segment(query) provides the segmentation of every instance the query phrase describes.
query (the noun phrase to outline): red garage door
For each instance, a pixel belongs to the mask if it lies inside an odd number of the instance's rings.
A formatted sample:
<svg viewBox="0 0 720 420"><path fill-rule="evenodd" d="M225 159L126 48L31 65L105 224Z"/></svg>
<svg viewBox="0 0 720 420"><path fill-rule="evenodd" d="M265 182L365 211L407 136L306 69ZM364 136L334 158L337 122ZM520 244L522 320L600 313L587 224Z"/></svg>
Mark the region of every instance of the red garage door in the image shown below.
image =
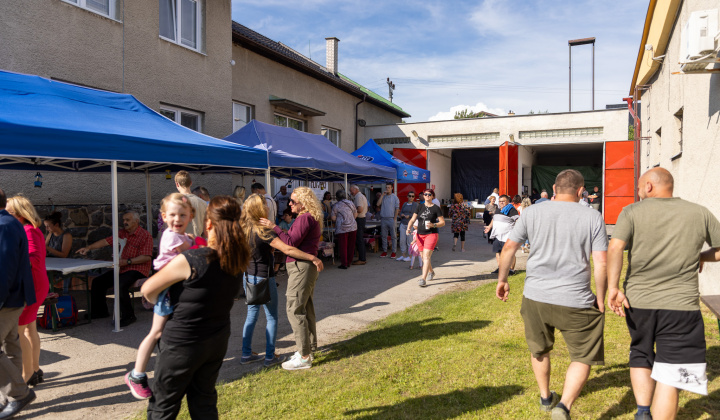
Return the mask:
<svg viewBox="0 0 720 420"><path fill-rule="evenodd" d="M606 224L614 225L620 213L624 207L634 202L634 194L635 190L634 179L634 146L633 141L622 141L618 142L605 142L605 181L604 216Z"/></svg>
<svg viewBox="0 0 720 420"><path fill-rule="evenodd" d="M514 195L518 194L518 146L515 144L510 144L508 141L499 147L499 192L501 195L506 194L512 198Z"/></svg>

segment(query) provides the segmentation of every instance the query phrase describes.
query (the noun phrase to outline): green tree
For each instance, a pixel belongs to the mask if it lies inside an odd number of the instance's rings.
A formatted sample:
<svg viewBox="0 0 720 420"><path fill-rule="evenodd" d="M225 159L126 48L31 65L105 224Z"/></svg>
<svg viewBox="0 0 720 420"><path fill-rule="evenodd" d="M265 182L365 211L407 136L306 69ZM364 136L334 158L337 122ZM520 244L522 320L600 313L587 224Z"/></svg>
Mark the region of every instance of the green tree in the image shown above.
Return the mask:
<svg viewBox="0 0 720 420"><path fill-rule="evenodd" d="M457 111L454 116L454 119L461 119L478 118L482 118L486 116L485 112L481 111L477 112L473 112L468 109L465 109L461 111Z"/></svg>
<svg viewBox="0 0 720 420"><path fill-rule="evenodd" d="M628 140L634 140L635 133L634 130L634 124L633 126L632 124L628 126Z"/></svg>

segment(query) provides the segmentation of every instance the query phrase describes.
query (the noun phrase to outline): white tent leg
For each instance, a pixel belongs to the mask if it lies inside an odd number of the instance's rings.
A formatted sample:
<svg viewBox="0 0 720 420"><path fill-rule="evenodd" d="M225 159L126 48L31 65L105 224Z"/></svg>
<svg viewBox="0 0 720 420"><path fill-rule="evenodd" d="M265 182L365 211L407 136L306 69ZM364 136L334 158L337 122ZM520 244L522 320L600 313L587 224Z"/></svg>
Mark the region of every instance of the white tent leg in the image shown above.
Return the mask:
<svg viewBox="0 0 720 420"><path fill-rule="evenodd" d="M120 317L119 298L120 294L119 283L119 264L120 258L118 245L119 243L119 235L118 222L119 218L118 209L118 189L117 166L117 161L112 161L111 164L112 217L113 255L114 285L114 313L115 327L114 332L120 332Z"/></svg>
<svg viewBox="0 0 720 420"><path fill-rule="evenodd" d="M272 191L270 183L271 183L271 178L270 169L268 168L265 172L265 182L266 192L270 193Z"/></svg>
<svg viewBox="0 0 720 420"><path fill-rule="evenodd" d="M152 235L152 224L153 216L152 218L151 197L151 183L150 174L148 169L145 170L146 182L146 216L147 224L146 230Z"/></svg>
<svg viewBox="0 0 720 420"><path fill-rule="evenodd" d="M349 194L348 185L348 175L346 174L344 174L344 186L346 195ZM349 199L349 196L348 197Z"/></svg>

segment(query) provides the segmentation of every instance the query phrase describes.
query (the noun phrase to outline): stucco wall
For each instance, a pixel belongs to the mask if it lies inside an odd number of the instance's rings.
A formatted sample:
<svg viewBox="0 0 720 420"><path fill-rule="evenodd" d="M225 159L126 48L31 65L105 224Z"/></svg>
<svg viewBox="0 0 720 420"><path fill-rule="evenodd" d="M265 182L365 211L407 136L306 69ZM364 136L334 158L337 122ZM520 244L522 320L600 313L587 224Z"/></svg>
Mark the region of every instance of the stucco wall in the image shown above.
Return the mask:
<svg viewBox="0 0 720 420"><path fill-rule="evenodd" d="M232 86L232 99L236 101L254 106L256 120L272 124L276 113L303 120L307 123L307 132L320 134L322 125L341 131L340 147L347 152L355 151L355 106L361 99L333 87L319 80L292 69L235 44L231 47L235 62ZM401 118L372 104L364 103L359 106L358 118L364 119L370 124L400 122ZM325 116L311 117L283 110L273 106L269 101L270 95L289 100L325 112ZM362 127L358 127L360 137L363 131ZM358 147L365 143L360 141Z"/></svg>
<svg viewBox="0 0 720 420"><path fill-rule="evenodd" d="M0 28L0 69L43 76L106 90L122 92L124 71L124 92L132 94L156 111L162 103L200 112L203 116L202 132L217 137L223 137L232 131L232 109L229 89L231 78L231 13L229 0L206 1L204 9L204 47L200 53L159 38L159 8L157 2L117 2L117 21L59 0L7 0L0 2L0 15L3 23ZM123 34L125 55L123 65Z"/></svg>
<svg viewBox="0 0 720 420"><path fill-rule="evenodd" d="M432 150L428 152L428 168L431 172L431 184L434 188L437 200L450 200L452 195L451 186L451 156L452 151L448 150Z"/></svg>
<svg viewBox="0 0 720 420"><path fill-rule="evenodd" d="M382 138L407 137L411 139L411 143L393 147L428 148L489 147L498 147L505 142L511 140L511 134L515 142L521 145L594 142L614 141L627 140L628 113L626 109L605 110L552 114L541 114L470 119L371 126L365 127L363 141L372 138L377 139ZM603 127L603 135L569 137L549 137L526 139L520 139L520 131L528 131L588 127ZM480 134L482 133L499 133L498 139L490 140L443 142L428 142L429 137L434 136L469 134ZM411 131L416 131L418 136L413 135Z"/></svg>
<svg viewBox="0 0 720 420"><path fill-rule="evenodd" d="M659 72L650 79L651 88L642 94L642 124L641 135L648 138L641 141L641 173L658 164L671 171L675 180L674 195L705 206L720 219L720 197L717 193L718 188L720 149L720 75L711 73L675 75L670 74L680 70L679 59L681 29L692 11L719 8L716 0L689 0L684 2L668 44L666 55ZM701 294L720 294L720 283L716 282L720 274L720 264L708 264L700 276ZM682 134L680 119L675 115L682 107ZM679 152L682 137L682 155L673 160Z"/></svg>

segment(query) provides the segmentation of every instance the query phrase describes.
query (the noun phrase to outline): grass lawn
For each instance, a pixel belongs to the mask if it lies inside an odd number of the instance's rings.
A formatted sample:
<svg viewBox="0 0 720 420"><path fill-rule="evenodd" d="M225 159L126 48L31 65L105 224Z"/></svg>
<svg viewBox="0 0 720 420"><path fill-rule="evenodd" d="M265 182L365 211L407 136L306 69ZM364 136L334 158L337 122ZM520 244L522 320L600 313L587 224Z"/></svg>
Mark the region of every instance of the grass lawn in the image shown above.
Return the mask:
<svg viewBox="0 0 720 420"><path fill-rule="evenodd" d="M291 372L278 368L249 375L239 380L218 386L220 418L317 419L447 419L451 418L482 419L508 418L513 419L550 418L538 409L539 397L529 358L520 311L524 272L510 278L510 300L504 303L494 298L495 282L469 290L445 294L386 318L322 354L316 354L313 369ZM606 311L605 348L605 366L593 368L590 378L571 413L574 419L632 418L635 408L627 366L629 339L624 320ZM720 419L720 346L717 320L707 309L703 308L708 352L709 397L684 392L680 394L680 419ZM569 362L565 345L559 333L552 355L553 371L551 388L561 394L565 370ZM184 408L180 418L190 418Z"/></svg>

